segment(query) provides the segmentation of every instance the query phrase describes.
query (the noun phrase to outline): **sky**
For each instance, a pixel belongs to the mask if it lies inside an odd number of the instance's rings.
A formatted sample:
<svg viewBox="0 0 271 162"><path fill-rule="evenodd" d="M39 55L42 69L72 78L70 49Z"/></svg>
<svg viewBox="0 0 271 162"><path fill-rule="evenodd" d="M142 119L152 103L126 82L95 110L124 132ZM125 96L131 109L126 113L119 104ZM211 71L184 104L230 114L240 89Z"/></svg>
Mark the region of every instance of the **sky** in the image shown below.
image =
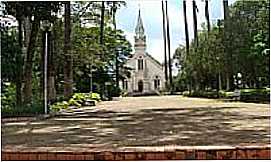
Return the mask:
<svg viewBox="0 0 271 162"><path fill-rule="evenodd" d="M134 44L135 27L137 21L139 7L141 11L141 16L143 21L143 25L145 30L145 34L147 38L147 52L155 58L162 63L164 59L164 52L162 22L162 17L161 0L127 0L127 5L118 10L116 15L117 23L117 28L123 30L127 38L133 46ZM181 44L185 45L184 22L183 13L183 9L182 0L168 0L168 7L169 23L171 43L171 56L172 56L177 47ZM210 0L209 5L210 19L211 23L216 22L217 19L223 18L223 0ZM192 4L192 0L187 0L187 13L188 25L190 40L193 39L193 23ZM197 15L198 19L198 29L200 29L203 22L205 22L205 17L204 12L205 2L202 0L196 0L199 11ZM235 2L237 0L229 0L229 5Z"/></svg>

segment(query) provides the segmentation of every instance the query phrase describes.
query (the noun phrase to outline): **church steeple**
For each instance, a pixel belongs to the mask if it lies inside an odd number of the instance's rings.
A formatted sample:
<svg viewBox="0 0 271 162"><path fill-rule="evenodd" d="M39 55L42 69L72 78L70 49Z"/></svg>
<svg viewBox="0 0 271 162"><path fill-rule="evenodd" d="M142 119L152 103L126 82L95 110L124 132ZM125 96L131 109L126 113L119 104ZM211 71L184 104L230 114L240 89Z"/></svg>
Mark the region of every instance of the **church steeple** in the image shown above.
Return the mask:
<svg viewBox="0 0 271 162"><path fill-rule="evenodd" d="M139 38L144 38L145 34L144 33L144 29L142 20L141 16L140 9L139 10L137 24L135 29L136 37Z"/></svg>
<svg viewBox="0 0 271 162"><path fill-rule="evenodd" d="M135 51L138 52L142 53L143 52L144 54L146 47L146 37L144 31L143 22L141 16L140 10L139 8L137 23L135 30Z"/></svg>

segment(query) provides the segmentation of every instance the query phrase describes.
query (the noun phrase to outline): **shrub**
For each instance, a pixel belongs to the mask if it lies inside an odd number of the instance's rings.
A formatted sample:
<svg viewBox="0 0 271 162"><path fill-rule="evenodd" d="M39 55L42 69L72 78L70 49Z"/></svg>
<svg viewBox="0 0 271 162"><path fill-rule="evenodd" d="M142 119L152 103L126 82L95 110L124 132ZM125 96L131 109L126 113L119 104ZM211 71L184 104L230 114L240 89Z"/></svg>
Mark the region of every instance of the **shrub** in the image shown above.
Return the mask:
<svg viewBox="0 0 271 162"><path fill-rule="evenodd" d="M87 98L88 96L86 94L80 93L75 93L72 97L73 100L82 104Z"/></svg>
<svg viewBox="0 0 271 162"><path fill-rule="evenodd" d="M221 91L220 90L218 94L217 91L192 91L190 94L189 91L184 91L183 94L184 96L193 97L197 97L210 98L214 98L223 97L225 96L225 92Z"/></svg>
<svg viewBox="0 0 271 162"><path fill-rule="evenodd" d="M61 102L57 102L50 106L50 110L52 110L54 112L61 111L59 110L68 108L69 105L67 101L63 101Z"/></svg>
<svg viewBox="0 0 271 162"><path fill-rule="evenodd" d="M183 96L189 96L189 91L185 91L181 94L183 94Z"/></svg>
<svg viewBox="0 0 271 162"><path fill-rule="evenodd" d="M4 109L8 110L11 109L15 108L16 104L16 86L14 84L8 83L4 83L3 87L2 85L1 100L1 108Z"/></svg>
<svg viewBox="0 0 271 162"><path fill-rule="evenodd" d="M23 107L17 107L16 104L16 88L15 84L9 83L3 83L2 88L3 88L1 92L1 116L4 117L10 117L27 116L31 116L44 113L43 105L41 100L37 100L39 99L33 97L33 103L26 105Z"/></svg>
<svg viewBox="0 0 271 162"><path fill-rule="evenodd" d="M67 101L63 101L57 102L51 105L50 108L52 111L56 112L62 110L60 109L65 109L69 107L69 106L73 106L80 107L83 105L93 106L92 102L96 103L97 101L101 101L101 99L100 94L96 93L76 93Z"/></svg>
<svg viewBox="0 0 271 162"><path fill-rule="evenodd" d="M71 106L81 107L82 105L78 102L81 102L75 99L71 98L70 100L69 98L68 105Z"/></svg>
<svg viewBox="0 0 271 162"><path fill-rule="evenodd" d="M2 107L1 109L1 113L2 117L9 117L26 116L34 116L39 114L43 114L44 112L44 107L42 103L37 101L32 104L30 104L24 107Z"/></svg>
<svg viewBox="0 0 271 162"><path fill-rule="evenodd" d="M101 97L100 94L96 93L91 93L91 99L98 101L101 101Z"/></svg>
<svg viewBox="0 0 271 162"><path fill-rule="evenodd" d="M270 90L268 89L241 89L240 100L243 101L250 101L254 102L257 101L255 102L259 101L257 102L265 101L269 101L270 99Z"/></svg>

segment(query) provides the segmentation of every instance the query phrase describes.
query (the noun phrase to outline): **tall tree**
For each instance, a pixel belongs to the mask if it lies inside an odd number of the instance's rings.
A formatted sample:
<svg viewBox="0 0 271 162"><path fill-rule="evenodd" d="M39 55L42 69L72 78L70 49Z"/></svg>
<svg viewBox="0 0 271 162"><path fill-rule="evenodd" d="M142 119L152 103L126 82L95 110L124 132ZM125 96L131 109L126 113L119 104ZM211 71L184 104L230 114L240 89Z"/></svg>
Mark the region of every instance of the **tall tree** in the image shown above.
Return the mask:
<svg viewBox="0 0 271 162"><path fill-rule="evenodd" d="M23 33L23 28L22 24L24 16L23 10L22 9L20 3L15 3L15 10L16 8L15 16L18 22L18 42L20 49L20 53L15 57L16 59L17 68L16 71L17 73L15 79L16 77L16 103L17 107L20 107L22 104L22 85L23 71L20 69L23 69Z"/></svg>
<svg viewBox="0 0 271 162"><path fill-rule="evenodd" d="M24 81L25 79L24 94L24 104L31 103L32 97L32 73L33 61L33 57L35 49L36 42L39 29L40 24L39 22L40 20L36 17L34 17L34 19L31 24L32 24L29 43L27 51L26 61L25 68L25 75L24 73L25 78Z"/></svg>
<svg viewBox="0 0 271 162"><path fill-rule="evenodd" d="M114 1L113 0L111 9L112 11L112 16L113 24L115 32L116 32L117 29L116 24L116 12L119 6L120 8L120 5L125 5L125 2L121 1ZM119 52L117 51L116 50L115 66L116 70L115 68L116 82L116 86L118 89L119 85L119 60L118 62L119 56Z"/></svg>
<svg viewBox="0 0 271 162"><path fill-rule="evenodd" d="M194 32L194 39L196 43L196 46L198 44L198 40L197 27L197 13L198 7L197 9L196 1L194 0L192 1L193 7L193 18Z"/></svg>
<svg viewBox="0 0 271 162"><path fill-rule="evenodd" d="M168 8L167 4L167 0L165 2L165 11L167 26L167 38L168 54L168 60L169 76L169 84L171 88L172 86L173 81L172 78L173 80L172 75L172 65L171 61L172 61L171 57L170 44L170 36L169 23Z"/></svg>
<svg viewBox="0 0 271 162"><path fill-rule="evenodd" d="M189 55L189 34L188 30L187 15L186 4L186 0L183 0L183 4L184 18L185 32L186 46L186 54Z"/></svg>
<svg viewBox="0 0 271 162"><path fill-rule="evenodd" d="M101 47L104 43L104 37L103 39L104 33L104 25L105 11L105 3L106 2L102 1L101 12L101 16L100 21L101 19L100 26L100 41Z"/></svg>
<svg viewBox="0 0 271 162"><path fill-rule="evenodd" d="M231 70L232 72L230 63L231 59L231 55L229 52L228 42L227 42L229 38L228 26L229 12L228 4L228 0L223 0L224 17L224 37L225 49L225 53L229 55L230 55L230 57L226 57L229 59L226 60L227 64L227 69L225 74L226 76L226 90L230 90L230 72Z"/></svg>
<svg viewBox="0 0 271 162"><path fill-rule="evenodd" d="M163 31L164 47L164 64L165 68L164 69L165 74L166 88L168 84L168 68L167 64L168 66L167 57L167 42L166 29L165 14L164 8L164 4L163 0L161 1L162 5L162 9L163 23Z"/></svg>
<svg viewBox="0 0 271 162"><path fill-rule="evenodd" d="M205 0L205 15L207 24L208 34L210 31L210 23L209 10L209 0Z"/></svg>
<svg viewBox="0 0 271 162"><path fill-rule="evenodd" d="M65 56L64 75L64 95L67 99L68 98L72 95L73 91L73 59L71 53L71 6L69 1L65 3L65 21L64 40L64 51L63 51Z"/></svg>

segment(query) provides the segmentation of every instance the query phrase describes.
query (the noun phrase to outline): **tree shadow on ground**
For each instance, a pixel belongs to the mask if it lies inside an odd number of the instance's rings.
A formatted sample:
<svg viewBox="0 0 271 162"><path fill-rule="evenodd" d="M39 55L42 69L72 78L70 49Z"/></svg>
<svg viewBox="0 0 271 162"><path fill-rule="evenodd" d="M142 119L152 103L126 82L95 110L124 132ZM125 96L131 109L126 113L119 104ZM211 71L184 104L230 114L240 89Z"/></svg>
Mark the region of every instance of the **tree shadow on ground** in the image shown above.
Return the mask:
<svg viewBox="0 0 271 162"><path fill-rule="evenodd" d="M94 109L83 109L71 111L67 111L56 117L45 121L7 123L2 126L2 147L8 145L21 145L31 147L60 146L74 144L86 144L103 145L111 147L128 146L148 146L171 145L232 145L258 143L269 143L270 132L269 123L270 119L268 115L250 115L239 112L232 112L226 110L237 109L239 107L220 107L216 108L206 107L198 108L169 108L143 109L133 112L128 111L124 112L111 111Z"/></svg>

